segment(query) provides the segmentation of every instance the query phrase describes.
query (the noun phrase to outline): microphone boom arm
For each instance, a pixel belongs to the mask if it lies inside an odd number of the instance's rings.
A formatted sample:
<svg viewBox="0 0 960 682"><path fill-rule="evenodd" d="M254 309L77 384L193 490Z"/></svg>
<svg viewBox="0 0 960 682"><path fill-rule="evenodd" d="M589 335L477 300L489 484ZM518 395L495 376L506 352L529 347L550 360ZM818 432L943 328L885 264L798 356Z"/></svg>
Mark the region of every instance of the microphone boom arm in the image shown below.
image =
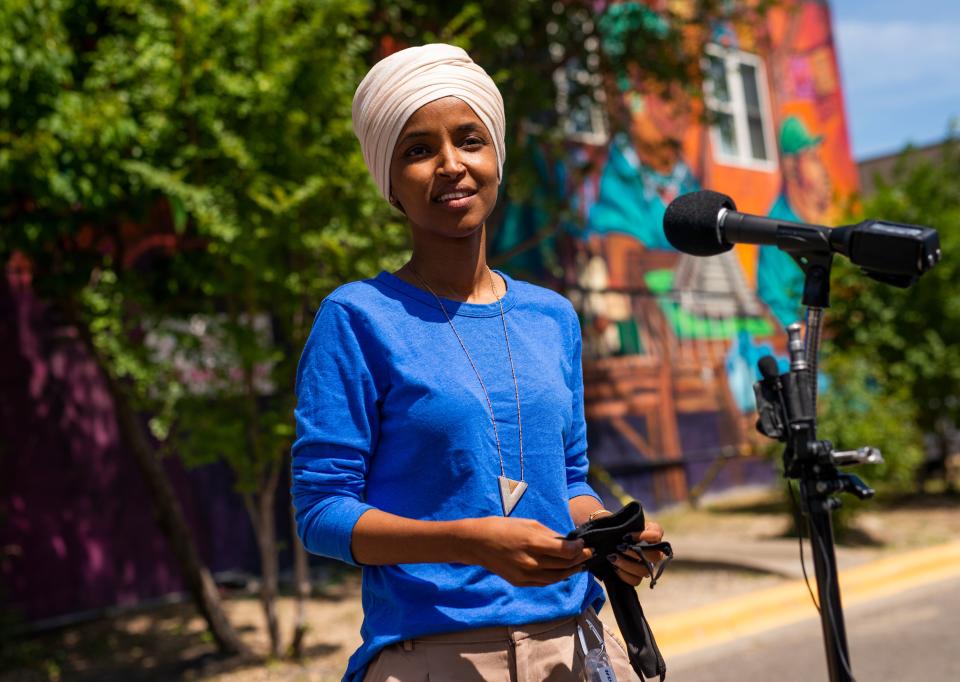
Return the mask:
<svg viewBox="0 0 960 682"><path fill-rule="evenodd" d="M772 245L790 253L808 253L815 252L830 253L835 250L830 241L830 228L809 224L781 221L766 217L755 216L721 207L717 217L717 239L731 243L741 243L765 245Z"/></svg>

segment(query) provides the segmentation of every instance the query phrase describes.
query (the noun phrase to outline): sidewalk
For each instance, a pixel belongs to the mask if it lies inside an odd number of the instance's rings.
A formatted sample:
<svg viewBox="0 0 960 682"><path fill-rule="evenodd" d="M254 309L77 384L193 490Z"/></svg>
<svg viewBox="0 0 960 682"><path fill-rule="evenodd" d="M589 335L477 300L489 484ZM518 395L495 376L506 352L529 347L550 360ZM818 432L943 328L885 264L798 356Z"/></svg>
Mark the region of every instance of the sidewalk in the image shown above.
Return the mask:
<svg viewBox="0 0 960 682"><path fill-rule="evenodd" d="M665 528L677 557L653 591L641 587L640 598L664 656L675 656L818 615L803 579L797 538L784 536L791 525L785 512L777 514L770 509L777 505L775 494L756 492L730 497L699 510L679 509L654 516ZM960 500L919 498L898 508L873 507L859 514L856 524L860 537L875 537L876 543L857 546L836 545L843 605L850 605L939 580L960 578ZM804 555L811 588L816 592L816 582L809 542L804 541ZM617 632L612 612L605 608L600 616Z"/></svg>

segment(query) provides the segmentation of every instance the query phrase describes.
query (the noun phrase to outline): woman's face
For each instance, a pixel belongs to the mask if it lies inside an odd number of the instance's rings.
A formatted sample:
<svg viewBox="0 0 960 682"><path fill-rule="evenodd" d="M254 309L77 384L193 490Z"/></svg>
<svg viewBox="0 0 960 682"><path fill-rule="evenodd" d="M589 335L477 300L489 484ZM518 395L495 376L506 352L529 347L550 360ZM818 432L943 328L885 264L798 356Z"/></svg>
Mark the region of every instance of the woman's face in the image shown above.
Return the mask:
<svg viewBox="0 0 960 682"><path fill-rule="evenodd" d="M445 97L424 105L409 118L400 134L393 153L390 170L391 193L414 227L447 237L466 237L481 226L492 211L497 200L498 166L492 136L473 110L459 98Z"/></svg>

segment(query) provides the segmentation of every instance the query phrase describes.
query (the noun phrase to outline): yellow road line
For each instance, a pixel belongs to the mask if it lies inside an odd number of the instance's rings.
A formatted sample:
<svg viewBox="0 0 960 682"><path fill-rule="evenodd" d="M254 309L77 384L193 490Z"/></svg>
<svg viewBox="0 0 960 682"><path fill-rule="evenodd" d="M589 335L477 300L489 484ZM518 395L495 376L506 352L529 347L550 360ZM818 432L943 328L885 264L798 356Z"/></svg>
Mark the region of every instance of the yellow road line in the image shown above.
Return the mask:
<svg viewBox="0 0 960 682"><path fill-rule="evenodd" d="M686 653L806 619L818 617L804 582L799 580L679 613L659 617L652 625L658 643L665 657ZM844 607L954 577L960 577L960 540L943 545L907 552L840 572L841 597ZM811 586L816 593L816 586L810 563Z"/></svg>

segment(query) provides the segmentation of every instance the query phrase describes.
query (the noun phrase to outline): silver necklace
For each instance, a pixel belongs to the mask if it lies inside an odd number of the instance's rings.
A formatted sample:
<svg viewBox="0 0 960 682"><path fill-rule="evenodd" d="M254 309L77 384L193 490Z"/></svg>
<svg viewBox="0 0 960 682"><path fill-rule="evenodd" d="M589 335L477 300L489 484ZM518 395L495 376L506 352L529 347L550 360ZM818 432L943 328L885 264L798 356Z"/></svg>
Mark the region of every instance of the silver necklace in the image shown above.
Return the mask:
<svg viewBox="0 0 960 682"><path fill-rule="evenodd" d="M439 297L412 265L408 265L411 271L425 288L433 295L459 342L476 374L484 393L488 406L494 431L501 471L498 481L504 515L509 516L528 487L524 479L522 427L518 384L506 327L501 298L496 292L491 268L487 267L492 293L497 299L500 309L500 315L506 343L509 361L515 386L517 404L520 460L520 481L506 478L500 441L491 399L477 367Z"/></svg>

